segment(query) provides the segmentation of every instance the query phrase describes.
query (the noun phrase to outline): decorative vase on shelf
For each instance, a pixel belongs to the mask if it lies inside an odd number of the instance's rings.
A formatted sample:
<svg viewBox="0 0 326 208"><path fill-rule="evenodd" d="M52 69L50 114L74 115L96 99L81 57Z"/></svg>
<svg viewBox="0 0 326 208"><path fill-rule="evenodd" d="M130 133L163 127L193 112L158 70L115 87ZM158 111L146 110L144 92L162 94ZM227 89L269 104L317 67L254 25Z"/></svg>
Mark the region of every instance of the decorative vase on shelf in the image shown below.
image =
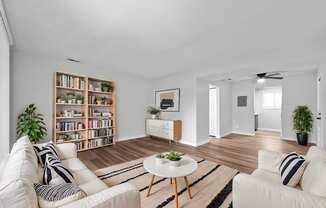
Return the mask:
<svg viewBox="0 0 326 208"><path fill-rule="evenodd" d="M159 116L156 114L152 114L152 119L159 119Z"/></svg>

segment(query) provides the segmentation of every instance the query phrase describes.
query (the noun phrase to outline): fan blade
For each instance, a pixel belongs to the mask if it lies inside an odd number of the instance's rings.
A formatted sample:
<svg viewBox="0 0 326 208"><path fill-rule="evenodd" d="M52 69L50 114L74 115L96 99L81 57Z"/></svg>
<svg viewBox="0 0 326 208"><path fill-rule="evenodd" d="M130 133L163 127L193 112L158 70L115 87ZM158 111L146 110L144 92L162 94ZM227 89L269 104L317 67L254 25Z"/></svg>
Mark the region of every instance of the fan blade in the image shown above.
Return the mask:
<svg viewBox="0 0 326 208"><path fill-rule="evenodd" d="M284 78L282 77L273 77L267 76L264 78L269 79L276 79L280 80Z"/></svg>
<svg viewBox="0 0 326 208"><path fill-rule="evenodd" d="M281 74L277 72L275 73L267 74L268 77L273 76L277 76L281 75Z"/></svg>

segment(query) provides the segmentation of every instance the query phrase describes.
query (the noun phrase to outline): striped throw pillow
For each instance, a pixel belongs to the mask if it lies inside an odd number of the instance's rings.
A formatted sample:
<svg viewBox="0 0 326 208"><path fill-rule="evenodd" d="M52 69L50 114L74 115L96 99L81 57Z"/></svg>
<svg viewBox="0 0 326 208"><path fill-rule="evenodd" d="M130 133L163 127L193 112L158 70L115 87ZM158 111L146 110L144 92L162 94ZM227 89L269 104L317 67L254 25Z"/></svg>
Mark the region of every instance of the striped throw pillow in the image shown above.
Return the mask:
<svg viewBox="0 0 326 208"><path fill-rule="evenodd" d="M280 171L281 178L283 185L294 187L298 184L301 178L308 163L303 157L294 152L291 152L291 153L283 155L279 168L279 173Z"/></svg>
<svg viewBox="0 0 326 208"><path fill-rule="evenodd" d="M59 159L55 156L51 154L47 154L46 157L44 168L43 181L44 184L59 184L64 182L67 183L74 183L74 178L72 173L65 167L63 165Z"/></svg>
<svg viewBox="0 0 326 208"><path fill-rule="evenodd" d="M59 207L85 197L86 193L80 189L77 185L69 183L65 183L57 185L45 185L37 183L38 184L34 184L34 188L37 194L40 208L46 208Z"/></svg>
<svg viewBox="0 0 326 208"><path fill-rule="evenodd" d="M50 143L47 144L43 146L37 145L33 145L35 153L36 153L38 160L42 167L44 167L45 162L47 153L48 154L51 154L57 157L58 159L58 154L55 148L54 144Z"/></svg>

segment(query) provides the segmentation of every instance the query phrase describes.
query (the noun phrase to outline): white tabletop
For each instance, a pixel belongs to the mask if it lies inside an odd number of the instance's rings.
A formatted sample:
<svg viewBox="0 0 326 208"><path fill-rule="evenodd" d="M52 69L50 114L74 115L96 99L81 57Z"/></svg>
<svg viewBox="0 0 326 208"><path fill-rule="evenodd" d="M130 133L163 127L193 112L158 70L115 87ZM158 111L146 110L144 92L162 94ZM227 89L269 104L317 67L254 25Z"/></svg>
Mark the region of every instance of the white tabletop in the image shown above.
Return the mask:
<svg viewBox="0 0 326 208"><path fill-rule="evenodd" d="M167 162L162 164L158 164L156 161L155 155L154 155L147 158L143 161L144 168L150 173L154 175L166 178L173 178L187 176L191 174L196 170L198 166L196 161L190 157L186 155L182 156L182 160L180 161L181 163L179 167L173 167Z"/></svg>

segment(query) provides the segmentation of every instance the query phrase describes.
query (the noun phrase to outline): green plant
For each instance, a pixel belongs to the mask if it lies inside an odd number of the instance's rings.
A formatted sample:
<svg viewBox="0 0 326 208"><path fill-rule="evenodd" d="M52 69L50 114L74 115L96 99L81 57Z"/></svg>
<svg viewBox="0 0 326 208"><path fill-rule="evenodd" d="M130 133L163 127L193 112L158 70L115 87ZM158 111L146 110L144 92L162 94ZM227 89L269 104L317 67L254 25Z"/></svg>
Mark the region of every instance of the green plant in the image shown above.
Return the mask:
<svg viewBox="0 0 326 208"><path fill-rule="evenodd" d="M166 154L165 158L171 161L178 161L182 159L182 156L183 154L179 152L173 151L171 151L167 154Z"/></svg>
<svg viewBox="0 0 326 208"><path fill-rule="evenodd" d="M297 106L295 110L293 112L293 129L298 133L307 133L311 132L312 127L313 123L313 115L309 108L306 106Z"/></svg>
<svg viewBox="0 0 326 208"><path fill-rule="evenodd" d="M102 81L101 86L102 91L108 92L112 92L114 88L113 87L112 85L105 82L103 82Z"/></svg>
<svg viewBox="0 0 326 208"><path fill-rule="evenodd" d="M75 94L70 92L69 91L66 95L68 101L69 100L75 99Z"/></svg>
<svg viewBox="0 0 326 208"><path fill-rule="evenodd" d="M156 158L163 159L167 156L166 155L162 153L161 154L157 154L156 157Z"/></svg>
<svg viewBox="0 0 326 208"><path fill-rule="evenodd" d="M46 132L46 124L44 123L44 119L42 114L38 113L37 110L36 106L33 104L29 104L24 110L18 117L17 126L17 133L18 137L27 136L28 136L31 141L33 142L37 142L41 140L47 133Z"/></svg>
<svg viewBox="0 0 326 208"><path fill-rule="evenodd" d="M84 97L80 94L77 94L76 96L76 100L83 100Z"/></svg>
<svg viewBox="0 0 326 208"><path fill-rule="evenodd" d="M161 110L151 106L148 106L147 108L147 112L152 115L156 115L160 113L161 111Z"/></svg>

